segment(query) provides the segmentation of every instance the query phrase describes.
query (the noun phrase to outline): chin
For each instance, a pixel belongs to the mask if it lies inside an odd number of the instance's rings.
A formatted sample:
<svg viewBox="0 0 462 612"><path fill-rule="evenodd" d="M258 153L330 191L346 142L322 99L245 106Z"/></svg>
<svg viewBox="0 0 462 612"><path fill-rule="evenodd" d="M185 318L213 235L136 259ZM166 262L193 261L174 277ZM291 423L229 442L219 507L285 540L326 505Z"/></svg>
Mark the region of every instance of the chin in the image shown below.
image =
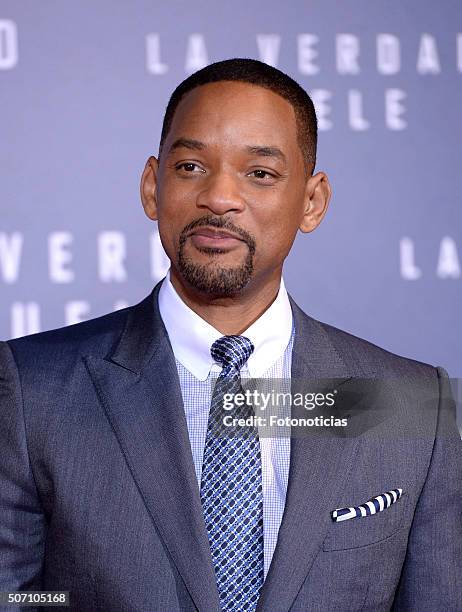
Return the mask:
<svg viewBox="0 0 462 612"><path fill-rule="evenodd" d="M206 264L191 259L179 262L179 271L186 282L192 287L198 291L205 294L216 297L231 297L239 294L247 285L252 278L253 270L253 265L249 265L248 260L239 266L233 265L222 265L221 262L213 262Z"/></svg>

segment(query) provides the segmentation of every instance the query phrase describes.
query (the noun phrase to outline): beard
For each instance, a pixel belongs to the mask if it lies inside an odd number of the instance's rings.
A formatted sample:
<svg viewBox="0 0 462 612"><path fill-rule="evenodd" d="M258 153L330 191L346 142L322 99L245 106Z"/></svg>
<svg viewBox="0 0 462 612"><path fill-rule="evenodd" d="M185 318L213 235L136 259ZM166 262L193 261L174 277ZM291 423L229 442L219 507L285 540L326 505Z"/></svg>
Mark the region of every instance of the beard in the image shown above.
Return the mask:
<svg viewBox="0 0 462 612"><path fill-rule="evenodd" d="M255 239L246 231L236 226L226 219L207 216L194 221L186 226L181 233L179 241L179 247L177 255L178 269L185 280L198 291L214 297L230 297L239 293L249 282L253 274L254 267ZM220 265L220 254L227 251L217 248L201 248L199 251L210 254L210 262L203 264L196 263L185 254L185 245L189 232L198 227L206 226L230 230L240 236L247 245L248 251L244 261L239 265L233 267Z"/></svg>

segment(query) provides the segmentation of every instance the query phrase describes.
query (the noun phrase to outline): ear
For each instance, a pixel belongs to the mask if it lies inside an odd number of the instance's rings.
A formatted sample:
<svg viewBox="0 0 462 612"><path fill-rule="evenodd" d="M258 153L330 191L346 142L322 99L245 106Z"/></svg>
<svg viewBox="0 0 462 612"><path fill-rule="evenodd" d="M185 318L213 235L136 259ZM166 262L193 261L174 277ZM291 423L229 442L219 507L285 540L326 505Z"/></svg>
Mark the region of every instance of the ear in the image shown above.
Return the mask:
<svg viewBox="0 0 462 612"><path fill-rule="evenodd" d="M151 220L157 220L157 177L159 164L157 159L152 155L147 161L141 177L140 192L142 202L145 213Z"/></svg>
<svg viewBox="0 0 462 612"><path fill-rule="evenodd" d="M330 184L327 175L323 172L319 172L307 179L305 194L305 208L303 217L299 228L302 232L307 233L313 231L319 225L327 211L332 192Z"/></svg>

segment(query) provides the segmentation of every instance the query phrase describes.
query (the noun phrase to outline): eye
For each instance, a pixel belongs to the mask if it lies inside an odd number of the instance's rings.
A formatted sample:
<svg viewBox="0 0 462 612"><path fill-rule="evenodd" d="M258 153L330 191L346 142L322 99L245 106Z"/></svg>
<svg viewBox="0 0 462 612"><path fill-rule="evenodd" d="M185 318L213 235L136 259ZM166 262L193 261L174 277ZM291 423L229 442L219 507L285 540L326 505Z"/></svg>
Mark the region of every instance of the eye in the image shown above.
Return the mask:
<svg viewBox="0 0 462 612"><path fill-rule="evenodd" d="M256 169L249 174L252 175L256 178L259 179L274 179L275 175L266 170L260 169Z"/></svg>
<svg viewBox="0 0 462 612"><path fill-rule="evenodd" d="M175 166L176 170L181 170L181 169L188 173L201 172L205 172L198 164L191 162L184 162Z"/></svg>

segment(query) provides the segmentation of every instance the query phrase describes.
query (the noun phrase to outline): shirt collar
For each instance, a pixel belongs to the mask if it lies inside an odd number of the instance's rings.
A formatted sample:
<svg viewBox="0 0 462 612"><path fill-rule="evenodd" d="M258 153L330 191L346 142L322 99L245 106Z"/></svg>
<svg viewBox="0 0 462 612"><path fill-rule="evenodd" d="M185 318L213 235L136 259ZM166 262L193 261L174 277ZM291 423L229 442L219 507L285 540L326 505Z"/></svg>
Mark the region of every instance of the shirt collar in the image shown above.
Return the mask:
<svg viewBox="0 0 462 612"><path fill-rule="evenodd" d="M169 270L159 290L158 299L160 314L166 328L175 357L187 370L200 380L206 380L214 363L210 350L214 341L224 335L197 314L182 300L171 283ZM249 338L254 345L254 350L247 363L249 376L253 378L261 377L283 354L291 338L293 321L291 307L282 277L277 297L268 309L249 327L241 334Z"/></svg>

